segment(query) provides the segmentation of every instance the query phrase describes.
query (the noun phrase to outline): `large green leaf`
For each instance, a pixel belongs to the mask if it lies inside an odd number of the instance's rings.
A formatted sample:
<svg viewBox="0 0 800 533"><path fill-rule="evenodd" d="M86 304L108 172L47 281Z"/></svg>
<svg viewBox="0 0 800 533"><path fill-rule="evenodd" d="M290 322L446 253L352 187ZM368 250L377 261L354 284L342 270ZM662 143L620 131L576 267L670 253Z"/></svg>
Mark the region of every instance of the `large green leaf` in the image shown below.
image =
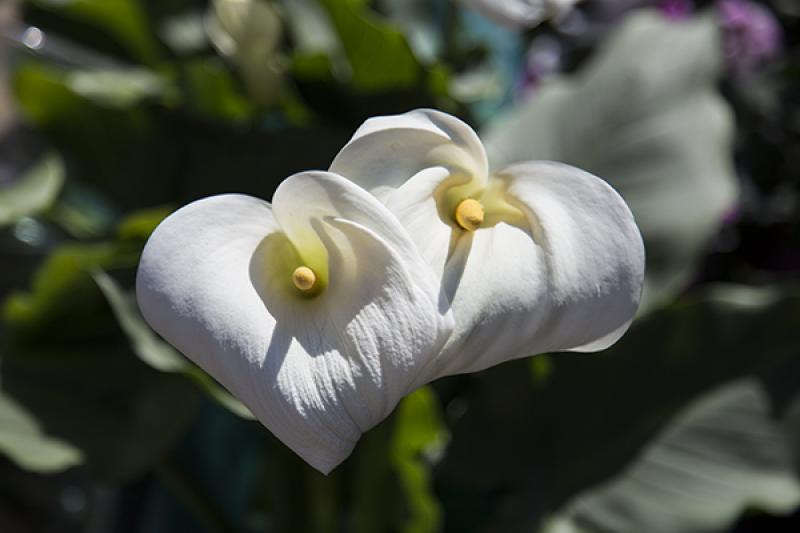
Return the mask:
<svg viewBox="0 0 800 533"><path fill-rule="evenodd" d="M4 454L22 468L39 473L48 473L59 472L82 462L82 454L78 449L68 443L44 434L34 416L12 398L0 391L0 453Z"/></svg>
<svg viewBox="0 0 800 533"><path fill-rule="evenodd" d="M151 114L140 105L133 105L137 99L129 100L131 107L121 107L122 101L117 99L114 106L107 106L109 93L98 100L99 93L90 91L91 97L76 92L69 82L75 82L69 71L33 61L20 63L14 72L15 95L25 118L56 147L64 154L69 154L70 172L78 182L94 187L109 198L115 204L125 206L141 202L145 205L152 205L150 197L170 187L170 182L160 173L163 156L159 152L161 139L155 129Z"/></svg>
<svg viewBox="0 0 800 533"><path fill-rule="evenodd" d="M29 412L47 435L67 443L83 455L86 465L96 478L111 481L129 481L159 462L175 443L194 414L196 393L187 381L179 377L154 371L136 359L124 348L109 342L91 344L48 346L27 345L4 347L3 371L3 390Z"/></svg>
<svg viewBox="0 0 800 533"><path fill-rule="evenodd" d="M756 379L743 379L708 392L686 409L618 476L573 498L544 531L551 533L602 533L610 531L617 533L725 532L744 510L752 508L773 513L790 513L800 504L800 482L796 474L796 453L791 447L786 430L773 416L769 397Z"/></svg>
<svg viewBox="0 0 800 533"><path fill-rule="evenodd" d="M356 0L320 0L321 4L325 7L338 34L352 70L352 82L355 88L365 91L376 91L411 88L421 79L421 68L402 32L388 22L383 20L363 6L363 2Z"/></svg>
<svg viewBox="0 0 800 533"><path fill-rule="evenodd" d="M732 122L730 109L715 89L720 63L719 31L712 17L700 17L676 24L651 11L632 14L586 66L574 75L546 81L527 101L515 106L489 124L483 134L493 163L498 170L509 163L534 159L550 159L580 166L606 179L627 200L643 233L647 252L647 275L642 312L669 299L686 285L710 237L717 231L724 214L733 204L737 189L732 166Z"/></svg>
<svg viewBox="0 0 800 533"><path fill-rule="evenodd" d="M459 400L467 409L452 429L452 439L438 473L439 485L458 494L448 503L447 524L461 531L478 531L489 524L501 531L530 531L544 515L551 513L576 493L613 476L690 400L717 385L748 375L757 375L797 359L800 347L795 328L800 311L800 289L793 286L757 288L725 284L688 296L639 320L615 346L599 354L559 354L548 357L549 369L544 378L529 371L530 361L510 362L473 377L467 393Z"/></svg>
<svg viewBox="0 0 800 533"><path fill-rule="evenodd" d="M31 291L12 293L3 304L3 319L13 330L17 336L29 337L45 342L50 337L65 339L89 339L96 338L98 328L102 329L113 323L105 313L102 296L92 281L89 272L98 268L118 268L134 266L138 259L138 250L109 243L92 245L68 245L55 251L35 274ZM48 335L41 335L46 331Z"/></svg>
<svg viewBox="0 0 800 533"><path fill-rule="evenodd" d="M136 0L27 0L31 3L41 8L61 13L72 19L82 21L98 27L117 39L135 58L144 63L153 65L157 60L158 54L156 41L145 12L143 10L140 2Z"/></svg>
<svg viewBox="0 0 800 533"><path fill-rule="evenodd" d="M54 154L44 156L21 176L8 185L0 184L0 227L13 223L23 217L37 213L47 208L53 203L61 189L64 179L64 166L60 157Z"/></svg>
<svg viewBox="0 0 800 533"><path fill-rule="evenodd" d="M197 393L188 381L182 377L156 371L141 362L131 351L91 273L98 268L129 268L136 264L139 244L134 243L107 243L92 245L74 245L57 250L37 272L30 292L13 294L5 301L0 348L3 392L24 407L46 434L68 443L82 453L89 468L98 479L129 480L159 461L175 442L193 415Z"/></svg>
<svg viewBox="0 0 800 533"><path fill-rule="evenodd" d="M124 292L109 275L102 271L95 271L93 277L105 295L122 329L130 341L134 352L143 362L162 372L181 373L191 379L215 400L235 414L247 419L255 419L249 409L231 395L200 369L192 364L167 343L159 338L144 321L133 294Z"/></svg>
<svg viewBox="0 0 800 533"><path fill-rule="evenodd" d="M253 112L253 106L238 87L230 71L226 69L219 58L197 58L185 62L181 70L184 87L184 95L187 107L193 112L199 115L229 121L239 121L249 118Z"/></svg>

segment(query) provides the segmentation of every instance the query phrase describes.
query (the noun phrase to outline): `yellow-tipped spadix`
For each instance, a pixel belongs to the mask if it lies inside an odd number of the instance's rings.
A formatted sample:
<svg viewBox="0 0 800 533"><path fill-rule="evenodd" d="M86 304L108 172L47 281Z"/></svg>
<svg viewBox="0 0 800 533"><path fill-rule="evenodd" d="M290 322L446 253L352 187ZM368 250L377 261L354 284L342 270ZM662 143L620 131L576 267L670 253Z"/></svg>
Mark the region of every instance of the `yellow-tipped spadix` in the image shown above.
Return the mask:
<svg viewBox="0 0 800 533"><path fill-rule="evenodd" d="M468 198L461 201L455 209L455 219L459 226L465 230L470 231L474 231L480 227L484 220L484 211L482 206L478 201L471 198Z"/></svg>
<svg viewBox="0 0 800 533"><path fill-rule="evenodd" d="M317 277L313 270L306 266L300 266L295 269L292 274L292 280L296 288L302 291L309 291L315 288L317 281Z"/></svg>

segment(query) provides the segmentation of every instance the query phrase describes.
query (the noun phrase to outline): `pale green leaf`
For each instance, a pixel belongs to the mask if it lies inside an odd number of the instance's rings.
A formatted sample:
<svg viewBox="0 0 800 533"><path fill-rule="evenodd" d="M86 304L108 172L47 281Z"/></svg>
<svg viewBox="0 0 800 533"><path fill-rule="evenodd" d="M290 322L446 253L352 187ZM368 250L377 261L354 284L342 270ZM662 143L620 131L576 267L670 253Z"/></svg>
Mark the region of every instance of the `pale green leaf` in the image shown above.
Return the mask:
<svg viewBox="0 0 800 533"><path fill-rule="evenodd" d="M84 21L104 30L114 37L138 59L144 63L153 65L157 60L157 45L146 15L140 2L136 0L28 0L41 8L56 11L76 20Z"/></svg>
<svg viewBox="0 0 800 533"><path fill-rule="evenodd" d="M338 34L352 70L352 83L358 89L366 91L377 91L413 87L421 78L421 68L406 39L400 30L387 21L381 19L358 1L352 0L319 0L330 16L331 21Z"/></svg>
<svg viewBox="0 0 800 533"><path fill-rule="evenodd" d="M0 183L0 227L13 223L23 217L35 214L47 208L53 203L61 189L64 181L64 166L61 158L54 154L49 154L42 158L17 179L8 185Z"/></svg>
<svg viewBox="0 0 800 533"><path fill-rule="evenodd" d="M163 79L153 72L146 69L132 69L100 70L77 70L68 73L65 78L65 85L79 95L101 105L119 108L129 107L149 98L164 96L166 86Z"/></svg>
<svg viewBox="0 0 800 533"><path fill-rule="evenodd" d="M731 383L707 393L691 405L648 445L639 457L619 476L597 487L578 494L544 530L548 533L602 533L610 531L617 533L725 532L743 512L751 508L778 514L792 512L800 502L800 481L795 474L794 453L785 431L773 417L769 398L757 380L750 378Z"/></svg>
<svg viewBox="0 0 800 533"><path fill-rule="evenodd" d="M249 409L223 389L206 374L192 364L167 343L159 338L145 322L139 310L133 293L125 293L109 275L100 270L93 272L93 277L108 301L120 326L127 336L134 352L142 361L159 371L173 373L182 373L191 379L213 398L236 415L250 419L254 418Z"/></svg>
<svg viewBox="0 0 800 533"><path fill-rule="evenodd" d="M48 474L63 471L82 462L82 454L78 449L66 442L46 435L41 429L35 418L21 405L12 398L0 391L0 453L6 456L19 466L24 469L42 474Z"/></svg>
<svg viewBox="0 0 800 533"><path fill-rule="evenodd" d="M697 17L681 23L668 21L655 12L645 11L630 15L591 61L574 75L548 80L527 100L513 107L489 124L483 135L496 170L512 162L537 159L557 160L581 167L606 179L628 202L643 234L648 258L643 310L666 301L686 286L709 240L719 228L725 212L733 206L738 190L732 163L732 122L730 109L716 89L720 60L719 31L712 17Z"/></svg>

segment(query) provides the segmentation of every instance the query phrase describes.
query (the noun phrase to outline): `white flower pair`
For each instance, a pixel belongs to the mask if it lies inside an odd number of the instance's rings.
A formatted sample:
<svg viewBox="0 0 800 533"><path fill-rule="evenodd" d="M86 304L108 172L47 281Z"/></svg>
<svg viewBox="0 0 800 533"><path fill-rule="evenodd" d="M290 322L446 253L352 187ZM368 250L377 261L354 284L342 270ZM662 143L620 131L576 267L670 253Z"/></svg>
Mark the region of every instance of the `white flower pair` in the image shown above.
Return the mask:
<svg viewBox="0 0 800 533"><path fill-rule="evenodd" d="M303 172L287 178L276 190L272 204L250 196L231 194L202 199L175 212L154 231L143 252L137 279L137 297L144 316L157 332L237 395L266 427L316 469L327 473L348 456L361 434L385 418L405 394L438 377L479 370L513 358L549 351L595 351L611 345L627 330L638 305L644 274L644 247L631 213L619 195L601 179L575 168L553 162L523 162L490 175L485 151L475 132L460 120L438 111L419 110L401 115L367 120L335 159L329 172Z"/></svg>

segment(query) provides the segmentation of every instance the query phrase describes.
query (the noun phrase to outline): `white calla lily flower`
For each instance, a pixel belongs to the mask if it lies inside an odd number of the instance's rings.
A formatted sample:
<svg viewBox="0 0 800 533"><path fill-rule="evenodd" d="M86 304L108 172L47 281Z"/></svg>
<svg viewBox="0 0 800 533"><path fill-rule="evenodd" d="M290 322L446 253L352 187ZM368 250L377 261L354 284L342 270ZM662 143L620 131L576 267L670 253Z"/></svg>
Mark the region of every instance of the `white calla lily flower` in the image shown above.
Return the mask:
<svg viewBox="0 0 800 533"><path fill-rule="evenodd" d="M331 169L375 193L402 222L440 279L455 319L455 330L439 357L426 369L420 383L440 376L480 370L510 359L549 351L596 351L610 346L626 331L639 304L644 276L644 252L642 240L632 215L622 198L603 180L577 168L553 162L532 161L515 164L490 174L484 147L473 129L455 117L433 110L417 110L402 115L372 118L365 122L334 160Z"/></svg>
<svg viewBox="0 0 800 533"><path fill-rule="evenodd" d="M143 251L137 277L137 300L145 318L156 331L240 398L269 430L315 468L326 474L349 455L360 435L386 417L401 398L412 390L420 372L439 352L452 328L452 318L440 300L438 281L395 216L370 194L340 176L325 172L306 172L289 177L277 188L273 204L247 195L234 194L209 197L185 206L160 223Z"/></svg>

